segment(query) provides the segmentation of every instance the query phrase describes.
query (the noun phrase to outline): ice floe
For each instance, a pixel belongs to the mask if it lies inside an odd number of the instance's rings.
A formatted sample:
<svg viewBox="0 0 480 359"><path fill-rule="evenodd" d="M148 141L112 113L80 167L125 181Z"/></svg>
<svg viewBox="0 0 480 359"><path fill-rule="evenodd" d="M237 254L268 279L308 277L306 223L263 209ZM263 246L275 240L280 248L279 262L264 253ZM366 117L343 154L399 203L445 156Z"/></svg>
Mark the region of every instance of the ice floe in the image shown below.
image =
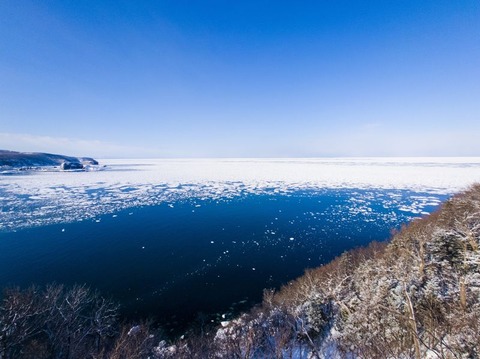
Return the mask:
<svg viewBox="0 0 480 359"><path fill-rule="evenodd" d="M438 204L437 194L450 194L464 189L473 183L480 181L480 158L329 158L325 159L190 159L100 160L101 165L106 165L103 171L70 173L54 172L40 172L11 176L0 176L0 230L12 230L23 227L43 225L52 223L67 222L90 218L132 207L168 203L171 207L176 201L189 198L208 199L230 198L251 194L287 194L298 190L337 189L345 188L364 190L372 189L393 190L409 190L432 195L420 196L401 209L420 215L424 213L423 207ZM368 196L352 196L351 214L370 212ZM389 208L398 194L394 192L385 197L384 207Z"/></svg>

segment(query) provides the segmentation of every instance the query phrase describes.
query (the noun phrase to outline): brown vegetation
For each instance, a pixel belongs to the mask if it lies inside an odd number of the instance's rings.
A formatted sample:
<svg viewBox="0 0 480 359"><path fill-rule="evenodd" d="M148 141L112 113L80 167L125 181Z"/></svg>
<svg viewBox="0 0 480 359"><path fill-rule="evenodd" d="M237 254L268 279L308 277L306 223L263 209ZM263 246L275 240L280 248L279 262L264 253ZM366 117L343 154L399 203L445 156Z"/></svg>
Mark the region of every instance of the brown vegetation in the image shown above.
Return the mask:
<svg viewBox="0 0 480 359"><path fill-rule="evenodd" d="M35 359L50 358L66 359L85 358L113 358L117 359L138 358L145 358L153 349L153 343L154 337L147 324L131 325L120 325L118 318L118 305L102 297L97 293L84 286L77 286L67 289L60 285L50 285L43 289L33 287L23 290L16 288L5 289L0 307L0 359L27 358Z"/></svg>

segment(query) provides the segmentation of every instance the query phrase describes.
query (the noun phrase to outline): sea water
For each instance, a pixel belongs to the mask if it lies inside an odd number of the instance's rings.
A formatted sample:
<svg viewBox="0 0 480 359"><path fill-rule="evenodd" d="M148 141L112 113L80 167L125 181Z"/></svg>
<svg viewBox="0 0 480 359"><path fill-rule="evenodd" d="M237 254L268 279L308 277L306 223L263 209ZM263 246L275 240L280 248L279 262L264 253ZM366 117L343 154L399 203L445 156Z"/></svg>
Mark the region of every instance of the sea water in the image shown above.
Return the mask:
<svg viewBox="0 0 480 359"><path fill-rule="evenodd" d="M148 206L138 206L67 223L49 224L0 232L0 286L60 283L68 285L85 284L120 303L123 315L130 318L150 317L169 331L179 333L197 320L219 321L230 318L261 300L263 288L277 288L302 274L306 268L316 267L331 260L346 250L365 245L374 240L381 241L388 239L392 230L435 209L448 195L414 192L405 190L324 189L320 190L302 190L286 193L245 194L231 198L215 198L191 197Z"/></svg>

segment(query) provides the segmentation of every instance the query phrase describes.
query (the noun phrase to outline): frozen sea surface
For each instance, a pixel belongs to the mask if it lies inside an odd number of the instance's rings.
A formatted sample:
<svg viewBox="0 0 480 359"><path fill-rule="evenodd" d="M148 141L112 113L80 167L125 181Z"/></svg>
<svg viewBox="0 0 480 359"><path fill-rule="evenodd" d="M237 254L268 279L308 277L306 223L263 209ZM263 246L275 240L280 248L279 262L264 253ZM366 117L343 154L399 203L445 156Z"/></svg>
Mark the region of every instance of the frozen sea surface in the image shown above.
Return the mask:
<svg viewBox="0 0 480 359"><path fill-rule="evenodd" d="M217 199L228 198L250 194L275 193L288 193L299 190L334 189L346 188L353 189L396 189L435 194L450 194L464 189L469 185L480 180L480 158L334 158L330 159L248 159L122 160L100 160L101 164L108 166L102 171L72 173L58 172L35 172L27 174L0 176L0 230L7 231L27 227L85 219L131 207L157 204L191 198Z"/></svg>

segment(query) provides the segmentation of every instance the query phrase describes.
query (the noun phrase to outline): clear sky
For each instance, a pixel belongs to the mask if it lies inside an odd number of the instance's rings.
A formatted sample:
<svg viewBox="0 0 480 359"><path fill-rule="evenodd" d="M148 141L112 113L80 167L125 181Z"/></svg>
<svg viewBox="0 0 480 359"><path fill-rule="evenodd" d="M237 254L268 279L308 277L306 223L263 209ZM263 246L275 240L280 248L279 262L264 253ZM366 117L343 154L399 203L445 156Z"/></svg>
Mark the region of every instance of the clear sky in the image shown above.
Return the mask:
<svg viewBox="0 0 480 359"><path fill-rule="evenodd" d="M128 1L72 0L56 1L1 0L0 5L0 149L49 152L100 157L301 157L348 156L480 156L480 0L413 0L219 1L208 0Z"/></svg>

